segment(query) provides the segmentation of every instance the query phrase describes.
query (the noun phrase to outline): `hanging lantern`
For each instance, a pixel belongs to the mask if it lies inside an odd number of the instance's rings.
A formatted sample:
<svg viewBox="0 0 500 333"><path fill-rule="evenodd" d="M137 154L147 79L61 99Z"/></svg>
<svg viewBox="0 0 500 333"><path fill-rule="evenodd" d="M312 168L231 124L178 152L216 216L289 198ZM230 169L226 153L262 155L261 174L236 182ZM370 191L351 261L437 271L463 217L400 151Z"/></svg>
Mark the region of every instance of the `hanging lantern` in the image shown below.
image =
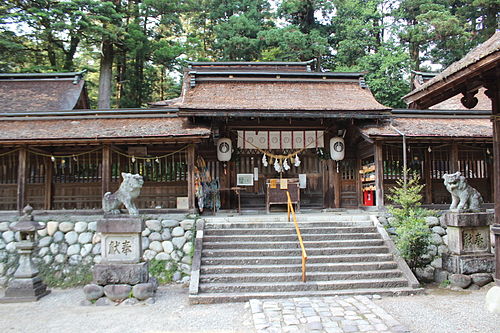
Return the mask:
<svg viewBox="0 0 500 333"><path fill-rule="evenodd" d="M344 139L340 137L335 137L330 139L330 155L332 160L339 161L344 159L345 153L345 148Z"/></svg>
<svg viewBox="0 0 500 333"><path fill-rule="evenodd" d="M219 161L225 162L230 161L232 152L232 143L230 139L228 138L222 138L217 141L217 157Z"/></svg>

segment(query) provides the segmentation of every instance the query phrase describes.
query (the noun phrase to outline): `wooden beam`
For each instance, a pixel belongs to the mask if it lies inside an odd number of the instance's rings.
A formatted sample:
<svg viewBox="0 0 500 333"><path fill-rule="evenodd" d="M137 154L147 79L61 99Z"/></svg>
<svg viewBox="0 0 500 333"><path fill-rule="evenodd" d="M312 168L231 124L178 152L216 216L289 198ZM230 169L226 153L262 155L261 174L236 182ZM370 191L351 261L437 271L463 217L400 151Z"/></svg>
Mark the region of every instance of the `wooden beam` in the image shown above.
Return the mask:
<svg viewBox="0 0 500 333"><path fill-rule="evenodd" d="M194 177L195 155L195 147L194 145L190 145L187 149L187 163L188 171L187 180L188 192L187 190L188 196L188 208L190 211L194 211L195 207L195 198Z"/></svg>
<svg viewBox="0 0 500 333"><path fill-rule="evenodd" d="M111 151L109 146L105 145L102 149L102 170L101 181L102 187L101 194L103 197L105 193L110 191L111 173Z"/></svg>
<svg viewBox="0 0 500 333"><path fill-rule="evenodd" d="M49 157L46 157L44 162L45 166L45 173L44 194L44 207L47 211L52 209L53 187L53 174L54 168L53 163Z"/></svg>
<svg viewBox="0 0 500 333"><path fill-rule="evenodd" d="M459 157L459 153L458 144L455 140L453 143L452 141L450 156L449 162L450 164L450 172L453 173L459 171L459 163L458 165Z"/></svg>
<svg viewBox="0 0 500 333"><path fill-rule="evenodd" d="M383 167L383 151L382 142L378 141L375 144L374 160L375 162L375 187L376 191L375 195L376 205L378 209L382 209L384 206L384 181L383 176L384 172Z"/></svg>
<svg viewBox="0 0 500 333"><path fill-rule="evenodd" d="M335 163L332 163L333 173L334 200L334 207L337 208L341 208L341 176L340 172L336 171L340 169L339 161L335 161Z"/></svg>
<svg viewBox="0 0 500 333"><path fill-rule="evenodd" d="M17 209L21 215L21 213L26 204L26 193L25 191L26 187L27 153L27 149L24 147L19 150L18 157L18 168L17 191Z"/></svg>
<svg viewBox="0 0 500 333"><path fill-rule="evenodd" d="M431 164L431 154L426 148L424 156L424 164L423 168L425 187L425 203L430 204L431 204L433 199L432 193L432 189Z"/></svg>

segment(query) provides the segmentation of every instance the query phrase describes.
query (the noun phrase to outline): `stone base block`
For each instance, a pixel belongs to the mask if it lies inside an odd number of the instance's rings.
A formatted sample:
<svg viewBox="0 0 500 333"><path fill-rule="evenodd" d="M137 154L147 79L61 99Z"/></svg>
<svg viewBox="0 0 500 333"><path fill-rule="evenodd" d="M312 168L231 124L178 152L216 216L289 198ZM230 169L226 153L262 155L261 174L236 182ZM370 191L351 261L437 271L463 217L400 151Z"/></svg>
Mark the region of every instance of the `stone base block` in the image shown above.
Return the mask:
<svg viewBox="0 0 500 333"><path fill-rule="evenodd" d="M485 212L474 212L470 213L462 212L449 212L444 215L445 222L447 226L458 227L474 227L487 226L493 224L494 214Z"/></svg>
<svg viewBox="0 0 500 333"><path fill-rule="evenodd" d="M106 217L97 221L97 232L106 233L117 233L121 234L126 233L141 233L144 229L144 222L141 218L133 217L127 215L123 216L111 217Z"/></svg>
<svg viewBox="0 0 500 333"><path fill-rule="evenodd" d="M43 283L39 277L35 277L35 278L17 279L12 280L9 285L5 291L5 297L0 299L0 303L32 302L37 301L44 296L48 295L51 292L47 288Z"/></svg>
<svg viewBox="0 0 500 333"><path fill-rule="evenodd" d="M451 273L458 274L467 274L482 273L486 272L490 273L494 272L495 268L495 259L493 254L486 254L464 255L460 255L451 254L447 255L443 255L443 268Z"/></svg>
<svg viewBox="0 0 500 333"><path fill-rule="evenodd" d="M144 262L143 263L133 264L96 264L93 269L94 282L99 285L118 284L128 284L133 285L147 282L149 278L148 269L148 263Z"/></svg>

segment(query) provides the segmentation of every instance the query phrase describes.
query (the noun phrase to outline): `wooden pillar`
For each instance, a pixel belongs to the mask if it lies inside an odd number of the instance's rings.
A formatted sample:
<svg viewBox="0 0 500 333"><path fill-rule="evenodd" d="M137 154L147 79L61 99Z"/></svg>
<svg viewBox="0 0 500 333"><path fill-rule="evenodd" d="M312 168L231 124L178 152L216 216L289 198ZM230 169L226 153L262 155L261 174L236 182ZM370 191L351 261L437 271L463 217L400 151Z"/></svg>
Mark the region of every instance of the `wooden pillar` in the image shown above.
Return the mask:
<svg viewBox="0 0 500 333"><path fill-rule="evenodd" d="M377 209L382 209L384 206L384 181L383 177L384 173L383 166L383 150L382 143L376 140L375 145L374 159L375 165L375 175L376 203Z"/></svg>
<svg viewBox="0 0 500 333"><path fill-rule="evenodd" d="M330 189L330 183L328 171L328 165L327 161L323 160L321 160L322 175L323 183L323 208L330 208L330 201L331 201L329 189Z"/></svg>
<svg viewBox="0 0 500 333"><path fill-rule="evenodd" d="M25 191L26 187L26 182L27 160L27 148L20 148L18 155L18 167L17 190L17 209L21 215L23 209L26 204L26 195Z"/></svg>
<svg viewBox="0 0 500 333"><path fill-rule="evenodd" d="M431 154L426 148L424 156L424 162L423 169L425 186L424 191L425 189L425 203L430 204L431 204L433 199L432 192L432 187L431 166Z"/></svg>
<svg viewBox="0 0 500 333"><path fill-rule="evenodd" d="M450 172L453 173L459 171L459 167L458 163L459 157L458 143L453 141L450 154Z"/></svg>
<svg viewBox="0 0 500 333"><path fill-rule="evenodd" d="M495 263L496 267L495 272L495 281L497 286L500 287L500 173L497 171L500 170L500 92L500 84L497 82L500 77L500 70L497 65L496 80L494 77L486 86L487 89L486 94L491 100L492 104L493 140L493 176L492 174L494 188L494 192L492 195L495 205L495 224L492 230L495 236Z"/></svg>
<svg viewBox="0 0 500 333"><path fill-rule="evenodd" d="M192 212L195 208L195 200L194 175L195 153L195 148L194 144L191 144L187 149L187 161L188 173L187 177L188 195L188 209Z"/></svg>
<svg viewBox="0 0 500 333"><path fill-rule="evenodd" d="M45 164L45 173L44 194L45 194L44 201L44 209L49 210L53 209L52 208L53 188L53 175L54 167L53 163L49 157L46 157L44 162Z"/></svg>
<svg viewBox="0 0 500 333"><path fill-rule="evenodd" d="M103 197L105 193L110 191L111 173L111 151L109 146L103 146L102 153L102 170L101 181L102 189L101 194Z"/></svg>
<svg viewBox="0 0 500 333"><path fill-rule="evenodd" d="M326 161L328 177L327 199L327 208L334 208L335 206L335 183L334 164L333 160L330 159Z"/></svg>
<svg viewBox="0 0 500 333"><path fill-rule="evenodd" d="M335 161L335 163L332 163L333 173L333 177L334 197L334 204L335 208L340 208L341 204L341 176L340 172L336 171L340 169L339 161Z"/></svg>

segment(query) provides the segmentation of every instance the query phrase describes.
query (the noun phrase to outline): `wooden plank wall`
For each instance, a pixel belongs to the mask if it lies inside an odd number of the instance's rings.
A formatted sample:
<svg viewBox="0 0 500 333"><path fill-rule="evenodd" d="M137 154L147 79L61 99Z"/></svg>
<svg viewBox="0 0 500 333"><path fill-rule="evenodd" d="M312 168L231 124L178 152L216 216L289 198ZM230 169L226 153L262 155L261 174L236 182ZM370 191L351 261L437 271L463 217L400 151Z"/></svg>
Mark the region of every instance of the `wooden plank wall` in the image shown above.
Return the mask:
<svg viewBox="0 0 500 333"><path fill-rule="evenodd" d="M138 208L177 208L177 197L188 197L188 175L187 152L183 151L155 160L137 160L133 163L130 158L114 153L112 149L121 149L117 147L104 147L91 152L92 148L87 146L86 150L68 147L35 148L12 149L13 153L7 154L10 150L0 150L0 210L21 210L28 203L36 209L100 209L103 193L117 190L121 181L121 172L130 172L144 174L145 182L138 204ZM182 147L172 146L159 146L150 152L151 156L162 156ZM127 147L120 148L126 153ZM195 152L190 152L193 159Z"/></svg>

